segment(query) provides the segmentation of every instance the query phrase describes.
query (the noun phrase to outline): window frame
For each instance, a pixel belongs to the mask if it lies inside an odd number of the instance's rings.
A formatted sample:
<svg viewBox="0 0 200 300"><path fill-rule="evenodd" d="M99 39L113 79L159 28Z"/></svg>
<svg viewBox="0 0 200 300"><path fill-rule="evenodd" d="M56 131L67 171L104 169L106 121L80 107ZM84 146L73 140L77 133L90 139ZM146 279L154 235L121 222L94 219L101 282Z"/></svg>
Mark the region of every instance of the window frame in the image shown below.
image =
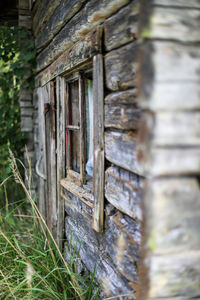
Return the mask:
<svg viewBox="0 0 200 300"><path fill-rule="evenodd" d="M66 78L66 91L67 95L66 100L66 154L66 177L71 180L72 180L79 186L83 186L86 182L86 174L85 170L86 166L86 114L85 109L86 111L85 79L88 78L84 75L90 71L92 72L91 65L90 64L90 68L88 67L85 69L77 72ZM72 99L70 99L69 85L75 81L78 81L79 117L80 122L79 126L71 124L72 120L71 103ZM80 168L80 172L74 171L72 167L71 157L73 152L72 147L71 133L78 130L79 134L79 139L80 143L79 152Z"/></svg>
<svg viewBox="0 0 200 300"><path fill-rule="evenodd" d="M93 62L89 61L83 66L77 67L74 71L61 77L64 81L65 87L65 115L64 119L66 120L68 115L69 93L67 86L69 82L77 79L77 75L78 73L79 87L79 98L80 120L80 139L81 143L80 150L80 174L74 171L69 168L66 173L66 165L65 167L65 178L60 179L60 185L76 196L82 201L93 209L93 219L92 228L98 232L103 232L104 212L104 94L103 71L103 54L98 54L93 57ZM93 131L94 129L93 144L93 192L88 191L85 184L85 156L84 151L86 151L84 133L85 129L84 118L80 117L84 115L85 108L84 93L84 71L87 73L91 68L92 65L93 77L93 114L94 120ZM66 131L74 128L67 127L71 125L64 124L65 132L63 138L66 146ZM69 157L69 153L65 153L65 165L67 162L67 166L70 166Z"/></svg>

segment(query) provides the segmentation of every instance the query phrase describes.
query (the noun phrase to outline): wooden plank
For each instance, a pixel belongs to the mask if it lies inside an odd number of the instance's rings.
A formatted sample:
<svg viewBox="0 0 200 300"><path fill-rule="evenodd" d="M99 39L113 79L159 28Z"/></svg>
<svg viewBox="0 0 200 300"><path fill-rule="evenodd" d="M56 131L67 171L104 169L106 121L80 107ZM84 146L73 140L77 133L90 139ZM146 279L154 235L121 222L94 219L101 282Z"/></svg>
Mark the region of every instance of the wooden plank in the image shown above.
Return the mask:
<svg viewBox="0 0 200 300"><path fill-rule="evenodd" d="M194 177L175 177L173 178L162 178L150 180L146 183L145 206L146 246L153 255L168 255L174 253L188 252L192 250L200 250L200 237L199 233L200 219L200 190L198 180ZM149 208L149 199L151 199L151 208Z"/></svg>
<svg viewBox="0 0 200 300"><path fill-rule="evenodd" d="M94 207L94 198L92 193L88 193L86 190L79 186L75 183L72 182L72 181L65 178L66 179L62 179L60 183L61 183L62 187L63 187L69 191L71 193L77 197L88 206L92 208ZM65 198L63 195L63 194L61 195Z"/></svg>
<svg viewBox="0 0 200 300"><path fill-rule="evenodd" d="M200 256L200 251L191 251L189 252L183 252L179 254L172 254L164 256L153 256L150 258L146 259L146 263L148 263L149 271L149 275L151 279L150 284L149 290L148 299L165 299L168 297L175 300L177 295L185 297L187 294L187 299L199 298L200 294L200 270L199 266Z"/></svg>
<svg viewBox="0 0 200 300"><path fill-rule="evenodd" d="M93 224L93 228L98 232L102 232L104 223L104 92L103 69L103 57L100 53L99 55L94 56L93 63L93 88L94 122L94 169L93 173L94 187L94 209Z"/></svg>
<svg viewBox="0 0 200 300"><path fill-rule="evenodd" d="M97 280L101 280L103 275L107 282L111 295L118 295L129 291L132 296L134 285L134 282L136 287L137 275L137 265L139 250L139 246L141 237L139 224L129 217L119 212L107 214L107 209L105 212L106 219L105 226L105 232L103 235L97 234L91 227L91 210L88 206L83 204L78 198L65 190L65 195L67 194L65 202L65 208L67 213L65 231L67 237L69 237L71 232L73 232L73 236L72 240L67 242L67 246L71 245L70 249L73 251L76 246L79 250L79 243L77 246L77 241L80 241L81 236L81 244L79 256L88 270L92 271L95 265L96 260L101 259L102 264L98 264L97 270L98 274ZM105 245L103 252L102 249L99 245ZM126 282L129 284L126 286Z"/></svg>
<svg viewBox="0 0 200 300"><path fill-rule="evenodd" d="M93 30L107 18L113 14L122 7L130 1L128 0L105 0L103 1L95 0L93 1L88 1L87 5L68 22L60 31L46 48L39 54L38 59L38 71L42 69L53 61L66 50L70 48L73 44L77 42L81 39L87 34ZM39 47L38 43L36 47Z"/></svg>
<svg viewBox="0 0 200 300"><path fill-rule="evenodd" d="M185 43L188 42L199 42L200 40L199 30L200 26L200 13L199 9L185 9L173 7L174 8L160 7L154 7L152 12L152 16L150 24L150 34L151 38L156 39L167 39L180 41Z"/></svg>
<svg viewBox="0 0 200 300"><path fill-rule="evenodd" d="M52 199L51 180L51 131L51 117L50 110L45 113L45 105L43 108L45 120L45 138L46 148L45 146L46 152L46 177L47 181L46 198L46 209L47 225L49 229L52 233L52 224L51 220L52 216ZM50 94L51 92L50 83L48 83L43 89L43 97L45 97L45 104L49 104L50 105L51 98Z"/></svg>
<svg viewBox="0 0 200 300"><path fill-rule="evenodd" d="M39 144L40 156L41 162L39 166L40 170L44 176L44 178L40 177L39 184L39 209L45 221L46 221L46 203L47 201L46 196L47 198L46 190L47 192L46 182L45 178L47 173L46 168L46 152L45 133L45 126L44 109L45 97L43 96L44 92L44 88L39 88L37 89L38 99L38 117L40 121L39 134Z"/></svg>
<svg viewBox="0 0 200 300"><path fill-rule="evenodd" d="M95 54L100 53L101 53L101 46L102 28L100 27L96 27L98 28L94 31L90 33L84 38L76 44L69 50L65 52L47 68L37 76L36 81L36 85L38 86L46 84L46 83L59 75L72 69L83 63L87 63L89 59L91 59Z"/></svg>
<svg viewBox="0 0 200 300"><path fill-rule="evenodd" d="M137 130L139 127L139 123L141 115L142 110L134 108L132 105L126 105L123 104L119 105L105 105L105 127L108 128L115 128L125 130L131 130L129 129Z"/></svg>
<svg viewBox="0 0 200 300"><path fill-rule="evenodd" d="M57 216L57 194L56 169L57 165L56 154L56 132L57 134L56 127L56 108L55 87L55 82L51 82L50 85L50 100L51 108L50 115L51 113L50 136L50 161L46 161L50 166L51 169L50 174L50 184L49 189L51 189L51 229L54 236L55 238L56 236Z"/></svg>
<svg viewBox="0 0 200 300"><path fill-rule="evenodd" d="M191 110L200 109L199 93L200 95L200 86L198 82L191 82L187 81L187 82L157 82L151 88L151 95L147 96L142 89L140 95L141 100L140 105L142 108L146 108L150 109L154 111L164 111Z"/></svg>
<svg viewBox="0 0 200 300"><path fill-rule="evenodd" d="M33 120L32 116L23 116L21 119L21 131L24 132L32 132L33 128Z"/></svg>
<svg viewBox="0 0 200 300"><path fill-rule="evenodd" d="M43 26L38 34L35 34L36 38L35 43L36 41L36 48L40 49L42 48L53 39L53 38L70 19L79 11L86 2L87 0L63 0L59 1L53 12L49 17L47 21Z"/></svg>
<svg viewBox="0 0 200 300"><path fill-rule="evenodd" d="M57 242L60 248L62 248L63 243L64 231L64 204L63 200L61 196L61 187L60 183L61 179L65 177L65 114L66 92L66 83L64 78L58 76L56 79L56 86L57 108L57 161L57 214L58 218L57 223Z"/></svg>
<svg viewBox="0 0 200 300"><path fill-rule="evenodd" d="M176 1L172 0L154 0L151 2L155 5L170 6L175 7L173 6L177 7L190 8L200 8L200 5L199 0L190 0L189 2L186 0L174 0Z"/></svg>
<svg viewBox="0 0 200 300"><path fill-rule="evenodd" d="M138 48L136 43L134 42L115 50L114 50L105 55L105 63L106 87L111 90L115 91L120 90L124 90L130 88L135 87L136 83L135 81L136 77L137 59Z"/></svg>
<svg viewBox="0 0 200 300"><path fill-rule="evenodd" d="M154 50L152 54L152 65L154 69L154 80L159 82L185 81L190 81L190 82L194 81L199 82L200 55L200 51L199 47L192 45L183 45L178 43L172 42L157 41L152 44Z"/></svg>
<svg viewBox="0 0 200 300"><path fill-rule="evenodd" d="M121 104L130 104L137 108L138 104L138 94L137 89L133 88L125 91L120 92L116 92L109 94L105 97L105 103L106 105L110 104L114 105Z"/></svg>
<svg viewBox="0 0 200 300"><path fill-rule="evenodd" d="M52 15L56 7L60 2L62 0L43 0L45 1L40 1L40 3L38 4L36 3L37 6L36 11L34 11L33 19L32 24L32 28L34 36L37 36L38 34L38 33L45 24L50 16Z"/></svg>
<svg viewBox="0 0 200 300"><path fill-rule="evenodd" d="M119 47L135 39L137 39L138 23L139 5L139 1L137 0L133 1L128 5L124 7L118 12L105 21L105 35L104 37L106 50L109 51Z"/></svg>
<svg viewBox="0 0 200 300"><path fill-rule="evenodd" d="M153 130L153 137L152 144L159 146L172 145L195 146L200 146L200 114L197 110L193 112L176 112L172 113L164 112L160 112L156 114L155 119L156 124Z"/></svg>
<svg viewBox="0 0 200 300"><path fill-rule="evenodd" d="M111 162L125 169L140 175L142 174L142 170L140 165L138 161L136 148L137 142L137 135L135 132L131 131L126 132L112 131L106 131L105 134L105 153L106 159L107 159Z"/></svg>
<svg viewBox="0 0 200 300"><path fill-rule="evenodd" d="M140 205L141 204L142 196L143 179L136 175L118 167L114 166L107 169L105 173L105 196L108 201L114 206L121 211L134 219L142 220L142 213Z"/></svg>
<svg viewBox="0 0 200 300"><path fill-rule="evenodd" d="M168 147L163 148L159 148L151 147L151 151L147 149L146 157L144 158L143 167L145 171L154 176L165 175L186 175L190 174L192 175L199 174L200 170L200 149L193 147L186 147L166 148Z"/></svg>
<svg viewBox="0 0 200 300"><path fill-rule="evenodd" d="M141 115L142 112L140 108L138 108L138 102L136 97L137 93L136 89L131 89L126 91L113 93L106 96L105 101L105 127L107 128L111 127L112 128L116 128L121 129L128 130L132 129L137 130L139 126L139 122Z"/></svg>

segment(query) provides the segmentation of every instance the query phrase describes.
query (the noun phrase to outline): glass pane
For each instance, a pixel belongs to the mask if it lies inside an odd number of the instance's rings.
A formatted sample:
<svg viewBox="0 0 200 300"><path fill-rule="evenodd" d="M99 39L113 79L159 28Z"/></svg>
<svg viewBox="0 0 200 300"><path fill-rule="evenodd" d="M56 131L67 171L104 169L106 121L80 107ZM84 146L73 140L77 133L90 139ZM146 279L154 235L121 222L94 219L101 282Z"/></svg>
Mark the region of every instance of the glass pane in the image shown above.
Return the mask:
<svg viewBox="0 0 200 300"><path fill-rule="evenodd" d="M93 129L93 84L92 80L87 79L86 81L85 79L85 93L86 121L86 171L88 175L92 177L93 175Z"/></svg>
<svg viewBox="0 0 200 300"><path fill-rule="evenodd" d="M80 173L80 135L79 131L70 130L71 140L71 167L73 171Z"/></svg>
<svg viewBox="0 0 200 300"><path fill-rule="evenodd" d="M79 87L78 80L75 81L69 84L69 125L73 125L78 126L80 125L80 121L79 106Z"/></svg>

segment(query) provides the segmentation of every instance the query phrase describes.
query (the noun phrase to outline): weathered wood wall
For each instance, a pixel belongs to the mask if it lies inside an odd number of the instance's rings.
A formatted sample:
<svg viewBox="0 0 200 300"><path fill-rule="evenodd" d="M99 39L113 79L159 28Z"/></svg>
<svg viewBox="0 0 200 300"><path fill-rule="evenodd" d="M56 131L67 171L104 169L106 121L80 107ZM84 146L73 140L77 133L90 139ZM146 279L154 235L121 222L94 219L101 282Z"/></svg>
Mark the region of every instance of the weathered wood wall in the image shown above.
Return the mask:
<svg viewBox="0 0 200 300"><path fill-rule="evenodd" d="M144 263L141 272L140 299L200 299L200 237L199 233L200 219L200 189L199 185L200 163L200 125L199 118L200 100L199 96L200 60L199 36L200 20L200 2L196 0L191 1L167 0L144 0L141 4L141 31L142 49L140 53L139 100L141 106L146 112L141 123L140 138L141 143L138 150L139 156L148 175L148 179L145 187L144 214L145 231L143 250Z"/></svg>
<svg viewBox="0 0 200 300"><path fill-rule="evenodd" d="M19 97L20 110L21 118L21 131L27 133L27 139L26 143L32 168L34 167L35 163L36 154L34 150L34 129L36 125L34 121L34 111L33 96L31 90L28 88L21 87ZM30 36L32 35L31 30L31 13L29 3L29 1L22 0L18 0L18 26L25 27L30 34ZM33 169L31 184L31 192L34 198L38 183L38 181L35 173ZM24 151L24 163L27 170L30 166L29 165L26 151ZM24 43L24 38L21 38L20 43ZM30 67L27 63L27 70L30 70Z"/></svg>
<svg viewBox="0 0 200 300"><path fill-rule="evenodd" d="M33 18L32 27L35 38L37 51L37 67L38 75L36 79L36 94L41 95L41 86L65 72L70 71L74 66L78 66L86 61L100 49L103 55L104 69L104 86L105 102L104 106L105 126L104 132L105 140L105 227L103 233L97 233L92 228L93 205L89 202L83 201L63 187L61 193L63 201L65 205L65 234L67 241L65 245L66 259L69 259L70 254L74 247L81 243L80 257L82 265L92 272L97 263L97 279L103 283L103 293L109 296L116 296L122 294L130 294L122 299L134 299L137 285L137 280L139 249L141 237L140 230L140 222L142 218L140 205L143 182L142 171L138 163L136 150L137 142L137 133L142 112L138 106L136 84L137 55L138 51L137 35L139 4L139 0L109 0L101 1L97 0L79 1L54 0L48 1L37 1L33 7ZM38 153L44 150L42 134L38 134ZM45 194L44 179L40 178L40 198ZM39 103L43 103L45 99L40 96L38 98ZM41 207L45 211L45 205L40 199ZM42 117L40 112L39 125L42 121Z"/></svg>

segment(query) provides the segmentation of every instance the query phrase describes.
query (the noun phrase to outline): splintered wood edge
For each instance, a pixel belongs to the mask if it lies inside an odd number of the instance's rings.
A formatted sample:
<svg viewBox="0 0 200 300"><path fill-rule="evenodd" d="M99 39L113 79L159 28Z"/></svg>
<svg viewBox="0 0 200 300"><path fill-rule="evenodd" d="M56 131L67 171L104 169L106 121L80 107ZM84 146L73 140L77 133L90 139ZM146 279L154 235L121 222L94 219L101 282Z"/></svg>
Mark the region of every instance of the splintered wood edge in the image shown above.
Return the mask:
<svg viewBox="0 0 200 300"><path fill-rule="evenodd" d="M93 194L89 195L89 193L85 191L82 187L78 186L69 180L65 178L63 179L61 179L60 182L61 186L76 196L83 202L88 206L93 209L95 205L86 199L92 198Z"/></svg>

